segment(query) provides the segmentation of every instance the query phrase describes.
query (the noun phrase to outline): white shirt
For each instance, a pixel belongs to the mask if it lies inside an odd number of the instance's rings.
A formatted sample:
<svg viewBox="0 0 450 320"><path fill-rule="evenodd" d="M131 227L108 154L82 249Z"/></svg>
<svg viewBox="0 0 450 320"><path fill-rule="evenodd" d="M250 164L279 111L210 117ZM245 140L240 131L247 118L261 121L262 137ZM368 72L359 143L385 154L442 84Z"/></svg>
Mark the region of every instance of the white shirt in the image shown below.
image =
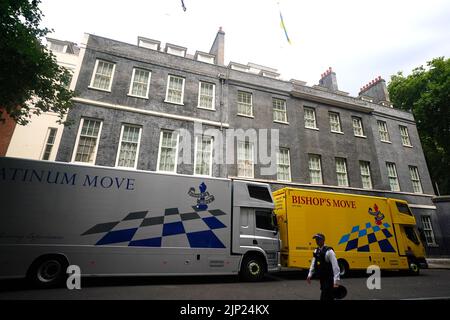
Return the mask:
<svg viewBox="0 0 450 320"><path fill-rule="evenodd" d="M337 283L340 279L340 270L335 253L332 249L329 249L325 255L325 261L332 264L332 266L334 277L334 283L337 284ZM315 261L315 257L313 257L309 271L308 277L312 277L315 271L314 269Z"/></svg>

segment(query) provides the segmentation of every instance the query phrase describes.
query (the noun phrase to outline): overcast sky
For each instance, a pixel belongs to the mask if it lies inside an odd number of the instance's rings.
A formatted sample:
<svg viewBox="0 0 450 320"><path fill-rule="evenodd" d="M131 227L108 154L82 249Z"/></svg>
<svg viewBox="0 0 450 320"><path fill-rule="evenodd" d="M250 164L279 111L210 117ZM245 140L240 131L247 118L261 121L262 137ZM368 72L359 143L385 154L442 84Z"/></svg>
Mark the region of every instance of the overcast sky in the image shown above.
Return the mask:
<svg viewBox="0 0 450 320"><path fill-rule="evenodd" d="M42 25L55 29L50 37L79 43L85 32L133 44L137 44L137 35L161 41L163 46L167 42L188 48L188 54L194 54L196 50L208 52L220 25L225 33L225 65L230 61L246 64L251 62L277 69L284 80L295 79L306 81L308 86L317 85L321 74L330 66L336 72L339 89L356 96L362 86L379 75L388 81L391 75L399 71L409 74L412 69L438 56L450 57L450 0L339 0L303 1L299 0L184 0L186 11L182 9L181 0L129 0L125 1L89 0L42 0L41 9L45 15ZM280 25L279 8L281 10L291 44L288 43Z"/></svg>

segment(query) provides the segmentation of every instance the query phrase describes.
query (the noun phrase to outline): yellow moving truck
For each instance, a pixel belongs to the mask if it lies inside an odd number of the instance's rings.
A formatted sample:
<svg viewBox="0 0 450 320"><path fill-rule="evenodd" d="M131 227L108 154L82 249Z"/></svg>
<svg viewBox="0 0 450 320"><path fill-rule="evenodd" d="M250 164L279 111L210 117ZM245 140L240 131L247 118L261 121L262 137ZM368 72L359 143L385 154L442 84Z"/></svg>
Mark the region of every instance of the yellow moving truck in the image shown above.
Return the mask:
<svg viewBox="0 0 450 320"><path fill-rule="evenodd" d="M349 270L365 269L371 265L377 265L383 270L409 270L415 274L419 274L419 268L427 268L424 247L419 238L416 227L416 221L410 210L406 201L396 199L339 193L326 192L306 189L284 188L274 192L275 209L282 243L281 256L282 266L302 268L306 269L310 267L313 251L317 246L312 236L317 233L323 233L326 238L325 244L334 248L341 271L341 275L345 275Z"/></svg>

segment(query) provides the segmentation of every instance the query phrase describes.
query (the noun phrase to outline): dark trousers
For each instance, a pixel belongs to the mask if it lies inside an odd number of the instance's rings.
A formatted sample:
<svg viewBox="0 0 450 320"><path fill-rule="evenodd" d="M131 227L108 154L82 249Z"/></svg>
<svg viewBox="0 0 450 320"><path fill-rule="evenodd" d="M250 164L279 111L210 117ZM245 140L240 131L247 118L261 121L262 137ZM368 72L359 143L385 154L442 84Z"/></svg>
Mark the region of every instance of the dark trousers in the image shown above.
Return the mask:
<svg viewBox="0 0 450 320"><path fill-rule="evenodd" d="M322 300L327 301L334 300L333 289L334 288L328 288L326 289L322 289L321 292L320 300Z"/></svg>
<svg viewBox="0 0 450 320"><path fill-rule="evenodd" d="M320 283L321 293L320 300L334 300L333 290L334 284L334 279L332 278L328 278L328 277L325 279L320 279Z"/></svg>

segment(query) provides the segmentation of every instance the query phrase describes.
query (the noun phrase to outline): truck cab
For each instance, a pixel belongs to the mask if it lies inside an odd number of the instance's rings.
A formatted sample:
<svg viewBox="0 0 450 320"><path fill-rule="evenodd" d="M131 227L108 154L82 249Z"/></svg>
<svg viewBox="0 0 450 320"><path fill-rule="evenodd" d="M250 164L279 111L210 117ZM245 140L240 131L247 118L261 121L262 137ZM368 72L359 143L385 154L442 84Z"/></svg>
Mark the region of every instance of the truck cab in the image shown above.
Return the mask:
<svg viewBox="0 0 450 320"><path fill-rule="evenodd" d="M395 199L388 199L391 210L396 234L397 232L397 237L399 254L404 256L407 258L410 271L414 274L418 274L420 268L427 268L428 266L425 257L425 249L423 244L421 241L416 225L416 221L406 201Z"/></svg>
<svg viewBox="0 0 450 320"><path fill-rule="evenodd" d="M279 271L281 267L280 260L280 241L276 217L273 210L274 208L273 200L270 188L267 184L261 184L252 182L235 180L233 184L233 244L232 242L233 253L242 254L240 273L245 280L256 281L261 279L265 272Z"/></svg>

